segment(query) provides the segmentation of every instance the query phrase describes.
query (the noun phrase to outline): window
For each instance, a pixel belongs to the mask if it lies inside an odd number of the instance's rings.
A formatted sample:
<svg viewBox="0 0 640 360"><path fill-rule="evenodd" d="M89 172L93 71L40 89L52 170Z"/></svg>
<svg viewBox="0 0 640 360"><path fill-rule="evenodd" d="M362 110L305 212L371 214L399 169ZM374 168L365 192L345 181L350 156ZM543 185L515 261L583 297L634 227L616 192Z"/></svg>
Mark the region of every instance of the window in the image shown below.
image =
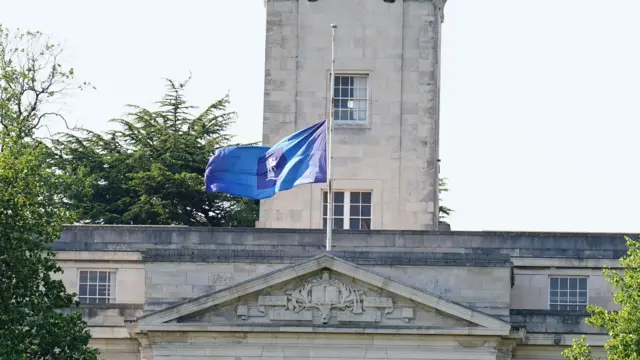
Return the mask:
<svg viewBox="0 0 640 360"><path fill-rule="evenodd" d="M362 123L367 121L368 117L368 75L336 75L334 81L334 121L337 123L341 122L356 123Z"/></svg>
<svg viewBox="0 0 640 360"><path fill-rule="evenodd" d="M367 230L371 229L371 198L372 193L369 191L356 192L334 191L333 196L333 229L344 229ZM327 228L327 219L328 213L327 202L328 200L327 191L323 191L323 228Z"/></svg>
<svg viewBox="0 0 640 360"><path fill-rule="evenodd" d="M549 294L549 310L586 310L587 298L587 277L550 277Z"/></svg>
<svg viewBox="0 0 640 360"><path fill-rule="evenodd" d="M84 304L94 304L98 303L102 304L115 302L115 271L103 270L81 270L79 273L79 288L78 292L79 296L79 301Z"/></svg>

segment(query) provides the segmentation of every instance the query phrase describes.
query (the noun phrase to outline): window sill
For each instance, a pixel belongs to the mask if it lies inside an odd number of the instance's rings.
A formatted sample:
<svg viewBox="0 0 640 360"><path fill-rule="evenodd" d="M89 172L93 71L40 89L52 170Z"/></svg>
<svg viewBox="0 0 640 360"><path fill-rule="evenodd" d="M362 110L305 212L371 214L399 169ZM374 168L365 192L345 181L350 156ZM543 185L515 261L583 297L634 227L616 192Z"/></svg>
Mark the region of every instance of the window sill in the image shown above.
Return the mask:
<svg viewBox="0 0 640 360"><path fill-rule="evenodd" d="M334 128L343 128L364 129L369 129L370 127L370 123L368 122L349 122L335 121L334 119Z"/></svg>

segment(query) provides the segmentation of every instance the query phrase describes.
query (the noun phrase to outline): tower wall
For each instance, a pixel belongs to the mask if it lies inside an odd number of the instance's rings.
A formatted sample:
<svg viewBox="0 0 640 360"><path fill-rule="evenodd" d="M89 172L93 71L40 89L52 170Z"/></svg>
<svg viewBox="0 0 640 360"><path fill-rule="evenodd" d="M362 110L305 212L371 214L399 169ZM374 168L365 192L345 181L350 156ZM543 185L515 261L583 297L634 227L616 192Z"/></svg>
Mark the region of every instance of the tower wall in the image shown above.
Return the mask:
<svg viewBox="0 0 640 360"><path fill-rule="evenodd" d="M337 24L335 63L336 74L347 87L337 92L355 100L346 100L336 107L345 111L336 114L333 142L334 190L353 194L345 204L345 212L362 191L370 194L370 226L374 229L400 229L405 230L434 229L437 218L438 99L439 87L439 34L441 26L442 1L400 0L391 3L380 0L268 0L267 7L263 143L269 147L289 134L327 118L330 98L331 24ZM278 228L321 228L323 223L323 191L327 184L303 185L261 202L259 227Z"/></svg>

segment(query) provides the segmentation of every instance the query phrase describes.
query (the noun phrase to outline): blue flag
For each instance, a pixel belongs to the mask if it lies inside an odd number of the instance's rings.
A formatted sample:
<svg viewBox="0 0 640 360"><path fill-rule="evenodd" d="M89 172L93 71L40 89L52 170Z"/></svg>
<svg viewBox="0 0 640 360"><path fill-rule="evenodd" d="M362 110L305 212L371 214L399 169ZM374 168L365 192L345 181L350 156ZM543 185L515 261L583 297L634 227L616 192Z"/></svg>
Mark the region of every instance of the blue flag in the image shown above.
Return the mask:
<svg viewBox="0 0 640 360"><path fill-rule="evenodd" d="M283 139L272 147L254 146L235 146L223 148L214 152L206 168L205 175L206 192L220 192L252 199L264 199L274 196L276 192L288 190L297 185L315 183L325 183L327 176L326 151L326 120L301 130Z"/></svg>

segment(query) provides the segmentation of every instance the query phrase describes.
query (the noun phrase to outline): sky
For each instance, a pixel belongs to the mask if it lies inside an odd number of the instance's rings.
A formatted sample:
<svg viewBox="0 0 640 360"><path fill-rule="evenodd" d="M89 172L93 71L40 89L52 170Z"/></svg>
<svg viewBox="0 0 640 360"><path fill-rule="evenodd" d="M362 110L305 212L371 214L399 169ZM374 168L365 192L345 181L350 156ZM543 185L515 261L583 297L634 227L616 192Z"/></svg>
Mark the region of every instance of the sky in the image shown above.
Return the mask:
<svg viewBox="0 0 640 360"><path fill-rule="evenodd" d="M448 220L454 230L556 231L640 233L640 223L636 209L640 203L640 169L638 165L640 121L640 21L640 0L611 0L606 3L596 0L449 0L446 5L442 39L441 138L441 176L448 178L450 191L443 196L444 203L455 211ZM9 28L40 30L65 45L64 64L74 67L78 79L90 81L97 88L67 97L59 106L71 123L102 131L113 127L107 120L124 115L126 103L150 107L164 94L164 78L184 79L193 74L187 93L188 102L203 107L228 93L239 119L232 129L239 142L261 140L265 33L265 0L185 0L181 1L151 0L92 2L77 0L0 0L0 23Z"/></svg>

